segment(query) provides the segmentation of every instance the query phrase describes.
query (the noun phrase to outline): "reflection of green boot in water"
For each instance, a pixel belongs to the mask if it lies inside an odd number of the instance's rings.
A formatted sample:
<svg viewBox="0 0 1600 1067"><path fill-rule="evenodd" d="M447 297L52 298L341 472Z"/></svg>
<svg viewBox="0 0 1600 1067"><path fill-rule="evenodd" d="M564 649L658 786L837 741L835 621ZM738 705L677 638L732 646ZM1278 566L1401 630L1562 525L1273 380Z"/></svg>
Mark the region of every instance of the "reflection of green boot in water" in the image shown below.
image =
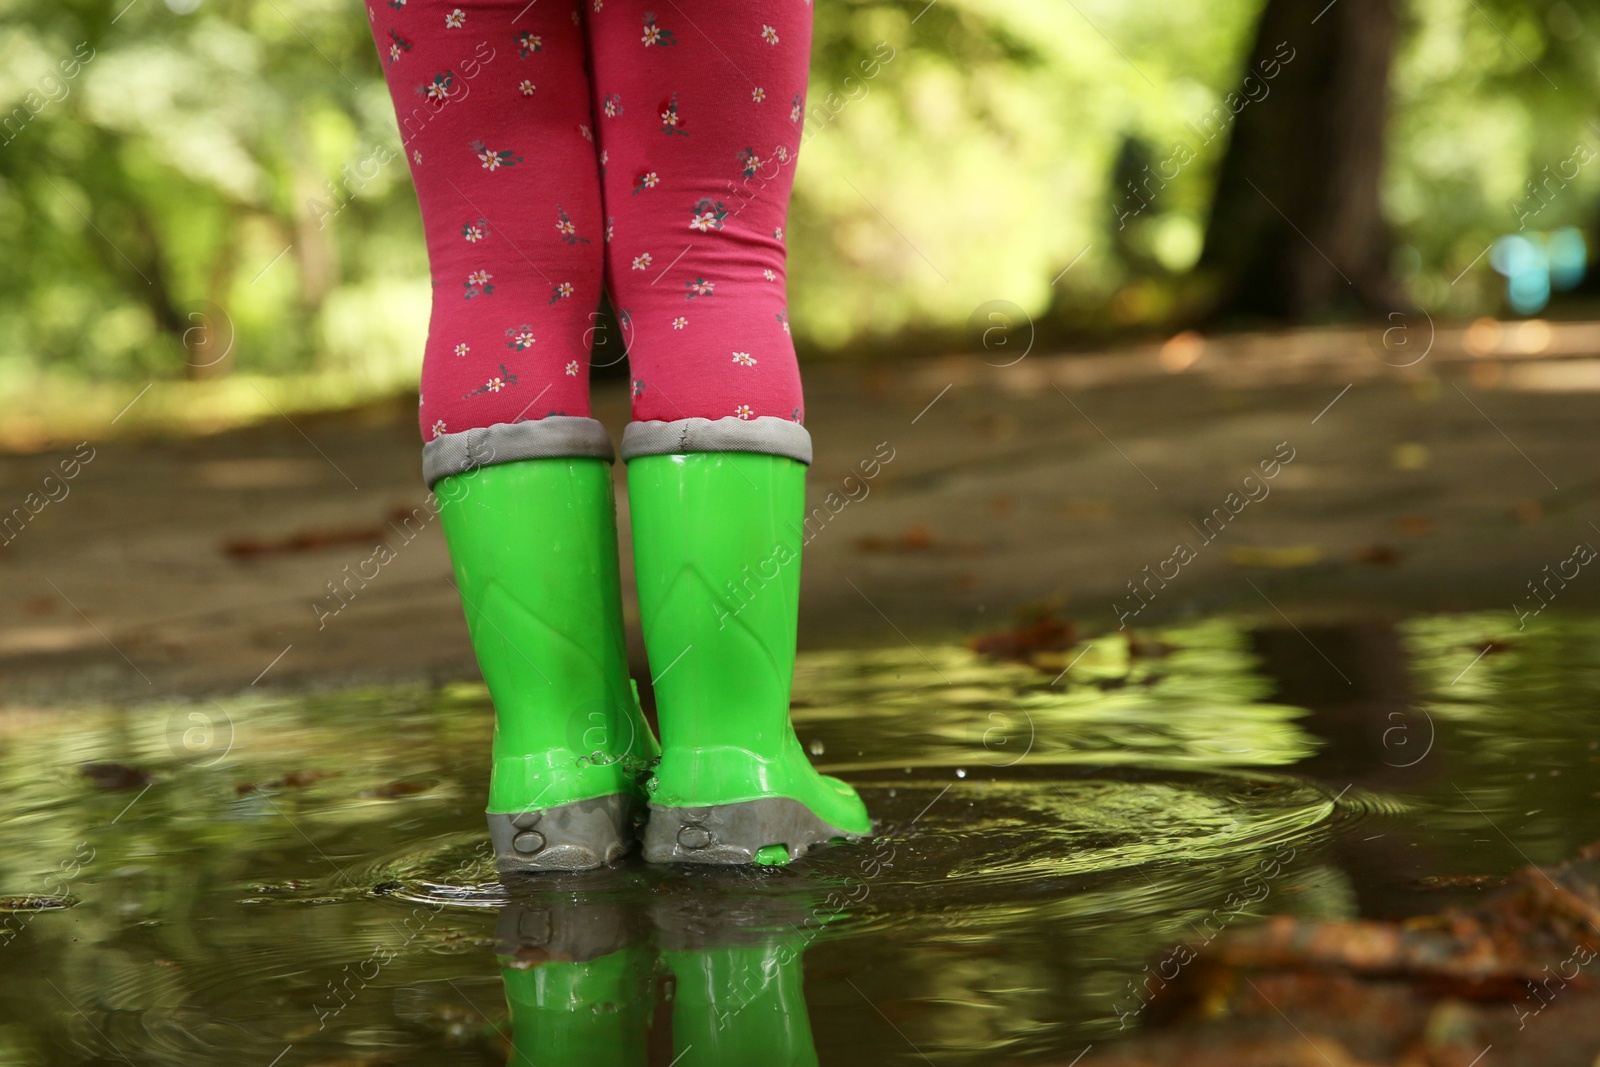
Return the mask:
<svg viewBox="0 0 1600 1067"><path fill-rule="evenodd" d="M787 862L818 843L869 834L872 826L861 800L848 785L814 770L789 723L789 698L794 664L804 497L805 464L785 456L738 452L635 455L628 463L628 484L640 606L664 745L651 796L644 857L649 861L709 863Z"/></svg>
<svg viewBox="0 0 1600 1067"><path fill-rule="evenodd" d="M783 942L771 941L752 945L666 952L663 957L676 979L673 1014L674 1063L679 1067L810 1067L818 1064L804 998L800 939L790 938Z"/></svg>
<svg viewBox="0 0 1600 1067"><path fill-rule="evenodd" d="M643 1067L656 1006L657 957L648 932L653 923L663 963L671 975L673 1067L816 1067L817 1061L804 995L801 957L823 913L791 884L778 894L751 890L745 879L716 881L716 871L674 886L640 881L627 890L627 871L549 876L538 899L501 909L495 936L511 1015L514 1054L507 1067Z"/></svg>
<svg viewBox="0 0 1600 1067"><path fill-rule="evenodd" d="M499 867L512 870L575 870L611 862L626 852L643 796L637 783L658 748L638 709L627 672L620 599L613 490L607 460L577 457L523 460L482 467L443 478L434 486L473 645L497 712L488 816Z"/></svg>
<svg viewBox="0 0 1600 1067"><path fill-rule="evenodd" d="M525 969L505 968L502 973L513 1027L513 1053L507 1067L642 1067L647 1061L646 1037L653 1004L648 994L648 951L634 946L588 962L550 960Z"/></svg>
<svg viewBox="0 0 1600 1067"><path fill-rule="evenodd" d="M585 905L548 907L512 905L502 910L498 931L504 984L511 1018L513 1051L507 1067L644 1067L647 1061L647 1032L654 1009L654 954L625 908Z"/></svg>

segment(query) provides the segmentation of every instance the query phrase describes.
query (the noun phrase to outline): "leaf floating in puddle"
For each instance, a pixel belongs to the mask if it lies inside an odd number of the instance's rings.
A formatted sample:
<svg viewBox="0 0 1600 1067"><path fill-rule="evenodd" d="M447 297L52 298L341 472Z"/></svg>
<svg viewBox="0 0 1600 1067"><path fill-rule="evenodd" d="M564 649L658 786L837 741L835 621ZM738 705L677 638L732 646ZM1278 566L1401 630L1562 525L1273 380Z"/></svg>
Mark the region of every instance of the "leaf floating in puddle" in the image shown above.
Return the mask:
<svg viewBox="0 0 1600 1067"><path fill-rule="evenodd" d="M12 897L0 897L0 912L11 913L32 913L46 911L57 911L70 909L79 903L79 899L71 896L14 896Z"/></svg>
<svg viewBox="0 0 1600 1067"><path fill-rule="evenodd" d="M116 791L143 788L152 782L152 776L147 772L139 768L122 764L103 762L90 762L80 766L80 773L92 783L95 788L108 791Z"/></svg>
<svg viewBox="0 0 1600 1067"><path fill-rule="evenodd" d="M1059 619L1053 614L1045 612L1023 620L1014 628L978 636L969 640L968 645L974 652L992 659L1017 661L1031 664L1036 653L1065 651L1078 643L1078 628L1072 621Z"/></svg>
<svg viewBox="0 0 1600 1067"><path fill-rule="evenodd" d="M257 792L264 792L287 788L304 788L324 779L337 777L339 772L299 771L289 773L277 779L260 783L241 782L235 785L236 795L242 796Z"/></svg>

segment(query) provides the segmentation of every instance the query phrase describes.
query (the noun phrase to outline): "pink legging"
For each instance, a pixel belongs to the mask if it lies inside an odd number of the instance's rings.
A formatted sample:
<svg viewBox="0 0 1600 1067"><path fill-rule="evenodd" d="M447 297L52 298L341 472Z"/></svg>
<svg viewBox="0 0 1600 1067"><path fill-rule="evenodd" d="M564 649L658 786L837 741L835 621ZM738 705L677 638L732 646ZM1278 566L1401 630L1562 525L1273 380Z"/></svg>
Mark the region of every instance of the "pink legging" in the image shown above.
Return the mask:
<svg viewBox="0 0 1600 1067"><path fill-rule="evenodd" d="M422 374L420 419L428 481L486 463L553 455L610 455L609 439L589 415L588 356L604 279L622 326L631 372L632 414L624 455L711 446L811 457L785 297L785 221L802 126L811 32L811 0L445 0L369 0L368 9L421 207L432 278L432 314Z"/></svg>

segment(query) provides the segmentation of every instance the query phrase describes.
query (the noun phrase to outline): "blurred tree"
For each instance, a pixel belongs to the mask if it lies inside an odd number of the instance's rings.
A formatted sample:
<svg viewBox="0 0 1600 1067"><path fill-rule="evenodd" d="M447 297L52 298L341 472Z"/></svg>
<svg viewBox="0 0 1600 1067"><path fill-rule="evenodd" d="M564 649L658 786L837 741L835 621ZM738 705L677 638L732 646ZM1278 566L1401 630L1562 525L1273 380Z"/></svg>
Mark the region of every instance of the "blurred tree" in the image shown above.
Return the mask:
<svg viewBox="0 0 1600 1067"><path fill-rule="evenodd" d="M118 377L210 377L236 370L267 373L338 367L327 304L335 292L420 263L419 255L386 267L382 231L415 219L414 201L392 194L405 167L396 160L376 181L350 179L394 133L365 20L335 5L280 7L250 0L202 6L195 0L52 3L11 0L23 17L0 28L0 239L14 254L0 259L0 372L33 366L95 379Z"/></svg>
<svg viewBox="0 0 1600 1067"><path fill-rule="evenodd" d="M949 0L907 7L896 0L842 0L819 6L788 243L791 318L802 351L849 356L948 350L976 307L1003 298L1032 316L1045 346L1167 325L1211 279L1213 308L1224 317L1314 318L1397 306L1399 288L1437 315L1470 316L1503 309L1504 287L1483 252L1500 233L1595 225L1600 165L1571 173L1575 142L1600 147L1600 0L1223 0L1151 10L1113 0ZM333 392L388 391L413 383L427 322L429 280L416 203L362 5L328 0L0 0L0 288L0 396L36 398L47 380L68 397L155 378L282 374Z"/></svg>
<svg viewBox="0 0 1600 1067"><path fill-rule="evenodd" d="M1157 179L1152 188L1152 170L1159 168L1160 162L1148 142L1139 135L1127 135L1123 141L1113 161L1109 199L1118 217L1117 227L1110 232L1111 245L1117 256L1131 271L1142 274L1160 273L1163 265L1151 252L1148 232L1159 219L1166 206L1164 192Z"/></svg>
<svg viewBox="0 0 1600 1067"><path fill-rule="evenodd" d="M1384 169L1390 71L1398 37L1398 0L1332 0L1322 7L1299 0L1267 0L1241 84L1221 105L1233 115L1231 136L1219 175L1199 267L1215 287L1214 317L1308 320L1346 313L1393 311L1402 301L1390 273L1391 235L1379 201Z"/></svg>

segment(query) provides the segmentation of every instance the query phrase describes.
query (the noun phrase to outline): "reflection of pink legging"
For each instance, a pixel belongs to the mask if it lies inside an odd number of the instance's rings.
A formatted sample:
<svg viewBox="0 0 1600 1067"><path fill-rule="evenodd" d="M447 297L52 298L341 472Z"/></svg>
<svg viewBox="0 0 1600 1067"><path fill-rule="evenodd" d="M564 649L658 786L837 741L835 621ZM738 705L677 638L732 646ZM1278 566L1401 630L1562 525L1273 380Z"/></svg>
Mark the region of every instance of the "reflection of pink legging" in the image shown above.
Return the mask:
<svg viewBox="0 0 1600 1067"><path fill-rule="evenodd" d="M811 457L785 299L785 219L802 124L811 30L811 0L460 0L369 0L368 9L421 206L432 276L433 308L423 369L420 419L428 481L481 464L544 456L611 454L605 432L589 418L588 355L604 273L629 353L634 424L624 440L624 455L720 448Z"/></svg>

